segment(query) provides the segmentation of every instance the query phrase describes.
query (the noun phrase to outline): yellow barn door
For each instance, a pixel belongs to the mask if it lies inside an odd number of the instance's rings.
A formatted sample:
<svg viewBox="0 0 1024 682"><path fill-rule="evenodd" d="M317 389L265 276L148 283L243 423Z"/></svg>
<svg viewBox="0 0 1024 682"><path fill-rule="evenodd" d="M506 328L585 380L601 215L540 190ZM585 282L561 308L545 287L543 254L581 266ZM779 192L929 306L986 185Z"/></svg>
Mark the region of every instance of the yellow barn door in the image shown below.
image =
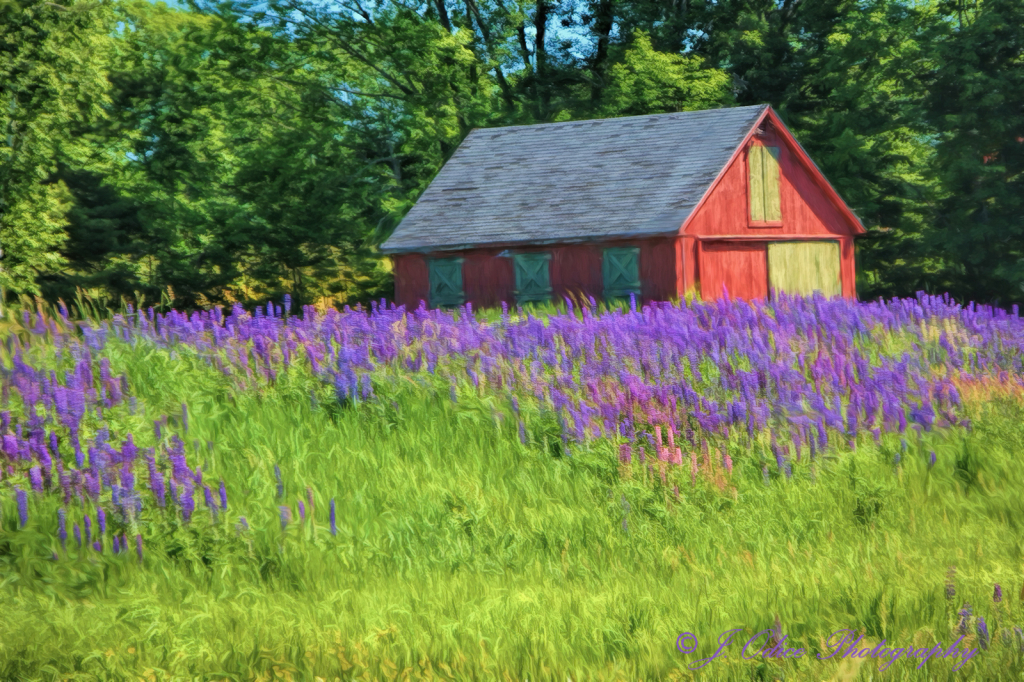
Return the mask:
<svg viewBox="0 0 1024 682"><path fill-rule="evenodd" d="M841 295L840 263L839 243L830 241L818 241L814 242L776 242L768 244L768 267L769 285L771 289L790 294L809 295L817 290L829 297Z"/></svg>

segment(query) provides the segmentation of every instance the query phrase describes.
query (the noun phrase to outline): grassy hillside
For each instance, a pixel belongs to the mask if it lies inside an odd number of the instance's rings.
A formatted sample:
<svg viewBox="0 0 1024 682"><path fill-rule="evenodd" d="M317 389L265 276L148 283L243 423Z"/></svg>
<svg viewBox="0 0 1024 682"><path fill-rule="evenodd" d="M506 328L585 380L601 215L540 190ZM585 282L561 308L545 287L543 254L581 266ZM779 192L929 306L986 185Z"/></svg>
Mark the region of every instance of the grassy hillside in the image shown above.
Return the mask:
<svg viewBox="0 0 1024 682"><path fill-rule="evenodd" d="M538 318L390 311L268 314L122 315L78 324L64 316L31 314L7 330L3 351L3 447L0 486L0 679L440 679L621 680L1022 679L1024 608L1022 343L1024 324L1016 315L925 299L880 304L790 300L773 307L699 305L616 312L577 311ZM917 648L955 642L978 651L957 673L961 659L900 660L828 659L830 632L857 629L865 643ZM742 642L771 627L808 652L797 661L754 656L741 659ZM744 628L727 652L698 673L687 667L715 653L720 632ZM695 653L680 653L676 639L686 631L699 638Z"/></svg>

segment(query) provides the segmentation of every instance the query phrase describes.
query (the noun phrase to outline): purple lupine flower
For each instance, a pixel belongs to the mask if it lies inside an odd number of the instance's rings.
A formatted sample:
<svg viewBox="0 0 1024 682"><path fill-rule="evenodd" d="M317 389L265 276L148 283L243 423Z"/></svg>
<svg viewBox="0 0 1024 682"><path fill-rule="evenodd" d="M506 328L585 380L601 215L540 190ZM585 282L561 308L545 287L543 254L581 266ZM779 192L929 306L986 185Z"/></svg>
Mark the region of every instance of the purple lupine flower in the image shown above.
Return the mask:
<svg viewBox="0 0 1024 682"><path fill-rule="evenodd" d="M336 513L335 502L334 498L331 498L329 506L329 512L330 532L333 536L337 534L336 519Z"/></svg>
<svg viewBox="0 0 1024 682"><path fill-rule="evenodd" d="M87 546L91 540L91 518L89 515L85 515L84 520L84 542Z"/></svg>
<svg viewBox="0 0 1024 682"><path fill-rule="evenodd" d="M1000 603L1002 600L1002 589L999 583L995 583L994 588L993 601L996 603Z"/></svg>
<svg viewBox="0 0 1024 682"><path fill-rule="evenodd" d="M280 514L280 518L282 531L285 531L292 516L291 509L287 506L279 506Z"/></svg>
<svg viewBox="0 0 1024 682"><path fill-rule="evenodd" d="M34 492L41 493L43 492L43 487L42 474L39 466L34 466L30 468L29 473L30 484Z"/></svg>
<svg viewBox="0 0 1024 682"><path fill-rule="evenodd" d="M112 539L112 554L116 554L120 553L120 541L119 537L115 534Z"/></svg>
<svg viewBox="0 0 1024 682"><path fill-rule="evenodd" d="M976 629L979 639L979 644L983 650L987 650L990 642L990 635L984 617L978 616L976 624Z"/></svg>
<svg viewBox="0 0 1024 682"><path fill-rule="evenodd" d="M929 469L930 469L935 465L936 461L936 455L934 451L931 451L929 455L928 468Z"/></svg>
<svg viewBox="0 0 1024 682"><path fill-rule="evenodd" d="M277 498L284 498L284 486L279 466L276 463L274 466L274 472L277 484Z"/></svg>
<svg viewBox="0 0 1024 682"><path fill-rule="evenodd" d="M94 542L93 543L93 549L98 552L102 553L102 543L98 540Z"/></svg>
<svg viewBox="0 0 1024 682"><path fill-rule="evenodd" d="M179 498L179 502L181 506L183 518L187 524L190 520L195 508L195 503L193 495L193 488L187 481L182 487Z"/></svg>
<svg viewBox="0 0 1024 682"><path fill-rule="evenodd" d="M216 505L213 498L212 492L209 486L203 485L204 497L204 503L206 507L210 509L214 509Z"/></svg>
<svg viewBox="0 0 1024 682"><path fill-rule="evenodd" d="M149 487L157 502L160 507L165 507L165 499L166 491L163 474L156 470L155 463L152 463L150 467L149 480ZM153 462L152 455L149 460Z"/></svg>
<svg viewBox="0 0 1024 682"><path fill-rule="evenodd" d="M66 549L67 532L66 523L66 511L62 508L57 511L58 519L58 537L60 541L62 549Z"/></svg>
<svg viewBox="0 0 1024 682"><path fill-rule="evenodd" d="M82 538L81 529L77 523L73 525L73 534L78 548L81 548L82 544Z"/></svg>
<svg viewBox="0 0 1024 682"><path fill-rule="evenodd" d="M969 629L972 613L972 608L969 603L965 603L959 612L959 620L958 627L960 634L966 635Z"/></svg>
<svg viewBox="0 0 1024 682"><path fill-rule="evenodd" d="M182 412L182 416L183 432L187 434L188 432L188 413L187 406L184 402L181 405Z"/></svg>
<svg viewBox="0 0 1024 682"><path fill-rule="evenodd" d="M143 540L141 534L136 534L136 551L140 564L143 560Z"/></svg>
<svg viewBox="0 0 1024 682"><path fill-rule="evenodd" d="M18 510L20 527L24 527L27 523L28 519L27 495L25 491L19 488L15 488L15 494Z"/></svg>
<svg viewBox="0 0 1024 682"><path fill-rule="evenodd" d="M221 480L219 485L219 489L220 505L222 511L227 511L227 496L225 484L223 480Z"/></svg>
<svg viewBox="0 0 1024 682"><path fill-rule="evenodd" d="M98 533L101 537L106 531L106 516L102 506L97 509L97 521Z"/></svg>
<svg viewBox="0 0 1024 682"><path fill-rule="evenodd" d="M306 508L304 503L301 499L298 502L298 507L300 519L300 523L305 523Z"/></svg>
<svg viewBox="0 0 1024 682"><path fill-rule="evenodd" d="M249 525L245 516L239 516L239 526L241 530L249 531Z"/></svg>

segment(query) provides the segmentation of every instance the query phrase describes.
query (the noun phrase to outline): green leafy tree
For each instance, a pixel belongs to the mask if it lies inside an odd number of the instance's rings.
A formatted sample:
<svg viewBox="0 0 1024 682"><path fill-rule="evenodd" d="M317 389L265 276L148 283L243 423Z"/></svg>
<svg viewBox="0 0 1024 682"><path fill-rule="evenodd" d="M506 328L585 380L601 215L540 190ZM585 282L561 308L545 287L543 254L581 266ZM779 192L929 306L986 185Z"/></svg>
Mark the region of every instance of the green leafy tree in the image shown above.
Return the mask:
<svg viewBox="0 0 1024 682"><path fill-rule="evenodd" d="M969 10L960 3L943 3L946 20L936 24L932 36L936 50L935 68L930 82L926 116L941 135L937 145L936 172L943 190L938 200L935 229L929 236L930 246L947 262L944 284L962 298L1003 303L1024 302L1024 5L1014 0L986 0Z"/></svg>
<svg viewBox="0 0 1024 682"><path fill-rule="evenodd" d="M55 176L61 163L79 166L94 161L104 153L101 143L87 135L96 121L103 118L108 86L105 75L110 56L110 32L113 28L113 16L107 3L74 1L63 4L33 0L5 0L0 7L0 174L0 287L14 293L39 293L38 277L58 270L66 263L59 250L66 240L67 215L73 199L65 183Z"/></svg>

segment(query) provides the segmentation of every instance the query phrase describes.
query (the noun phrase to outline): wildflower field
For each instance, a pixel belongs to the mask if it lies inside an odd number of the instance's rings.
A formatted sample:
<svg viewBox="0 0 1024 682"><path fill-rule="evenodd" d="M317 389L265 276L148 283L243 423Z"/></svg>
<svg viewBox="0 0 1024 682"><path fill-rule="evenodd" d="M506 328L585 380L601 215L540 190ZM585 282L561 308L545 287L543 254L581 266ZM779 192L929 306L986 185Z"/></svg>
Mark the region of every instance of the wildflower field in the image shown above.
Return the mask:
<svg viewBox="0 0 1024 682"><path fill-rule="evenodd" d="M349 680L776 680L1024 680L1024 320L1010 312L924 296L874 303L784 297L771 304L705 303L525 311L289 310L288 301L255 311L74 313L27 308L4 323L0 353L0 680ZM969 661L829 657L829 635L845 628L864 636L861 646L930 647L939 642L978 650ZM740 627L740 643L767 629L745 660L737 644L698 671L690 668L716 652L719 634ZM808 652L798 659L756 654L755 649L780 641ZM693 653L678 648L687 631L697 639Z"/></svg>

